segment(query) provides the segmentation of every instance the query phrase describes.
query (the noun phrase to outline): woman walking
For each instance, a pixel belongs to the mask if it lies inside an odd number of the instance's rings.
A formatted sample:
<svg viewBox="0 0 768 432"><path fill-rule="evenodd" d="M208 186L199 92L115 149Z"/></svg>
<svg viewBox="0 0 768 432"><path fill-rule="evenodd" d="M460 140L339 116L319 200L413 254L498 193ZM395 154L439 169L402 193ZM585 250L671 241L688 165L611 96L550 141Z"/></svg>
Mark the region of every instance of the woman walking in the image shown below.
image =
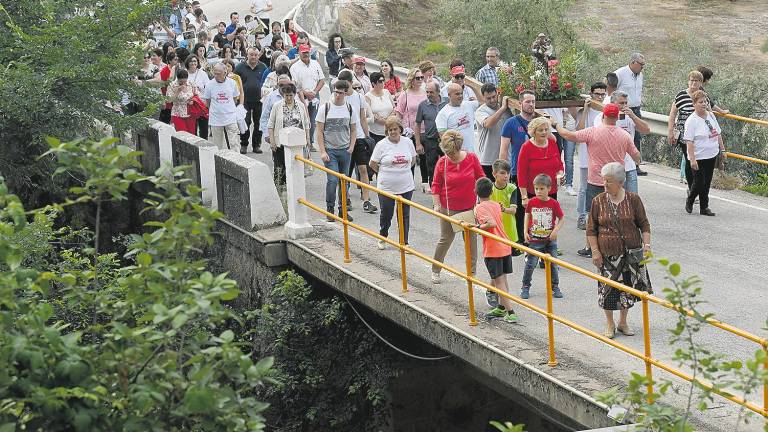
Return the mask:
<svg viewBox="0 0 768 432"><path fill-rule="evenodd" d="M385 79L384 88L389 91L390 94L396 98L399 96L403 89L403 85L400 79L394 73L394 66L390 60L383 60L380 65L381 73Z"/></svg>
<svg viewBox="0 0 768 432"><path fill-rule="evenodd" d="M391 116L386 119L385 124L386 137L378 142L374 149L369 163L372 170L377 172L377 187L382 190L391 194L398 195L408 200L411 199L415 187L413 177L410 171L416 161L416 153L414 144L410 139L402 136L403 128L400 119L396 116ZM380 210L380 235L387 238L396 206L395 200L379 194ZM404 243L408 244L410 209L409 205L403 205L403 219ZM377 247L381 250L386 249L386 242L378 240Z"/></svg>
<svg viewBox="0 0 768 432"><path fill-rule="evenodd" d="M703 76L701 72L695 70L688 73L688 84L687 88L678 92L670 109L668 124L668 140L671 145L678 145L682 152L684 160L684 166L685 178L690 193L693 182L693 176L690 161L688 158L686 145L683 138L685 131L685 125L688 118L694 111L694 102L692 97L695 92L699 91L703 83Z"/></svg>
<svg viewBox="0 0 768 432"><path fill-rule="evenodd" d="M415 133L424 133L423 124L419 130L417 130L417 125L415 121L419 105L422 101L426 100L427 96L421 85L424 79L423 73L417 68L413 68L407 75L405 86L406 90L397 98L396 110L403 123L405 136L410 138Z"/></svg>
<svg viewBox="0 0 768 432"><path fill-rule="evenodd" d="M292 83L288 83L279 87L279 92L283 99L274 104L269 114L268 131L274 166L274 172L273 176L276 186L281 186L285 185L285 162L284 149L279 140L280 130L289 127L296 127L303 130L306 134L308 144L310 138L309 134L310 128L309 118L307 112L303 106L298 104L296 96L297 92L296 86Z"/></svg>
<svg viewBox="0 0 768 432"><path fill-rule="evenodd" d="M547 174L551 180L559 179L553 182L548 195L556 200L558 188L563 179L563 173L564 167L560 155L556 140L551 136L549 122L545 117L539 117L530 121L527 130L531 138L522 145L518 157L517 170L518 185L520 189L523 206L526 206L528 199L534 196L533 182L538 174Z"/></svg>
<svg viewBox="0 0 768 432"><path fill-rule="evenodd" d="M340 69L341 61L341 54L339 51L346 47L342 36L338 33L334 33L330 35L327 46L329 48L326 52L326 63L329 69L329 74L331 78L336 78Z"/></svg>
<svg viewBox="0 0 768 432"><path fill-rule="evenodd" d="M178 69L176 73L176 80L169 86L167 94L172 104L171 113L171 121L177 131L185 131L194 135L197 131L197 126L196 119L189 114L188 106L193 103L192 98L200 95L199 91L195 85L189 82L189 75L187 70L183 69Z"/></svg>
<svg viewBox="0 0 768 432"><path fill-rule="evenodd" d="M372 90L365 95L365 99L373 114L372 119L369 124L369 132L371 137L377 143L384 139L384 135L389 135L385 130L385 122L394 112L394 106L391 95L385 88L385 78L380 72L374 72L370 75L372 86Z"/></svg>
<svg viewBox="0 0 768 432"><path fill-rule="evenodd" d="M700 214L707 216L716 216L709 208L709 192L718 154L722 151L725 158L725 150L721 134L721 129L713 113L708 110L710 104L704 91L698 90L692 96L694 107L694 113L689 116L685 123L683 139L686 145L686 154L690 163L693 179L686 202L685 209L688 214L692 213L694 202L698 197L700 208Z"/></svg>

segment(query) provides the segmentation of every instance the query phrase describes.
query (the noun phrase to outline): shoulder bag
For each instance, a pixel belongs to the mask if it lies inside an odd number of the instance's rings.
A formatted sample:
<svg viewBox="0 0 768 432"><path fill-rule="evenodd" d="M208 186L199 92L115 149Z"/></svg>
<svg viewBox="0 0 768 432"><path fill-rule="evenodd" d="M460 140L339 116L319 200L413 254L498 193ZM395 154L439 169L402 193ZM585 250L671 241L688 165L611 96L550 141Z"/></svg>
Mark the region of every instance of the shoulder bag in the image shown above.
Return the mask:
<svg viewBox="0 0 768 432"><path fill-rule="evenodd" d="M618 221L618 204L615 206L606 193L606 199L608 200L611 213L611 219L619 237L621 238L624 254L627 263L631 265L638 265L645 259L643 247L637 248L628 248L624 237L620 229ZM629 197L625 196L625 201Z"/></svg>
<svg viewBox="0 0 768 432"><path fill-rule="evenodd" d="M460 222L464 222L470 224L474 223L476 219L475 218L474 209L463 211L450 216ZM444 156L444 183L446 202L446 210L450 211L449 207L447 187L447 158L448 157ZM456 233L463 231L463 227L459 224L451 223L452 230Z"/></svg>

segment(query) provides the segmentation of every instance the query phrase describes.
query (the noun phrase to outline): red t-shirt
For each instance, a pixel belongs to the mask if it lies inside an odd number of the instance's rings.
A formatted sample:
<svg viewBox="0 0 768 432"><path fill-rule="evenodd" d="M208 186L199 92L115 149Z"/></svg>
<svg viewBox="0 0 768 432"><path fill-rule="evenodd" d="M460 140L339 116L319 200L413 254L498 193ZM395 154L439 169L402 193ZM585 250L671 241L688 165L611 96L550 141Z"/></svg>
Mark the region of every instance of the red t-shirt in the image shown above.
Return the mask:
<svg viewBox="0 0 768 432"><path fill-rule="evenodd" d="M533 195L533 182L535 177L539 174L546 174L550 177L552 184L549 194L557 193L558 185L556 178L557 173L564 170L564 166L560 156L559 150L555 139L548 138L548 145L542 149L529 140L522 145L518 158L517 167L518 186L526 188L529 195Z"/></svg>
<svg viewBox="0 0 768 432"><path fill-rule="evenodd" d="M398 76L392 75L392 78L391 78L385 82L384 87L387 90L393 95L397 94L398 89L402 89L402 83Z"/></svg>
<svg viewBox="0 0 768 432"><path fill-rule="evenodd" d="M451 162L448 157L442 156L436 163L431 191L438 196L442 207L454 211L462 211L471 209L476 205L475 183L477 179L485 176L484 172L476 155L468 151L465 158L458 164Z"/></svg>
<svg viewBox="0 0 768 432"><path fill-rule="evenodd" d="M557 200L550 198L547 201L543 201L537 197L534 197L529 200L525 211L529 216L529 223L527 229L532 242L542 242L547 241L558 220L562 219L564 215L560 206Z"/></svg>
<svg viewBox="0 0 768 432"><path fill-rule="evenodd" d="M495 227L487 230L488 232L504 239L509 239L505 232L502 220L501 206L498 202L487 200L489 201L481 201L475 208L475 216L478 224L483 224L491 220L495 223ZM497 258L511 255L511 246L483 236L483 257L488 258Z"/></svg>
<svg viewBox="0 0 768 432"><path fill-rule="evenodd" d="M166 81L168 81L170 77L171 73L171 69L167 64L160 72L159 76L160 76L161 80ZM168 86L166 85L165 85L161 87L161 93L162 95L166 95ZM172 107L172 103L166 103L165 105L165 109L171 109Z"/></svg>

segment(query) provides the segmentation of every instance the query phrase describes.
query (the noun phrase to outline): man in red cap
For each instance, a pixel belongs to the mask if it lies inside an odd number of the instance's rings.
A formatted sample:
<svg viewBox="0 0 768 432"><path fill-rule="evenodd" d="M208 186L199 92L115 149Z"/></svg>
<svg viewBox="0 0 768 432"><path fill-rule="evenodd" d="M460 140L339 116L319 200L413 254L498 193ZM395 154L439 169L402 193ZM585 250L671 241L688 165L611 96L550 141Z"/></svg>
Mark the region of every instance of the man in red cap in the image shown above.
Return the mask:
<svg viewBox="0 0 768 432"><path fill-rule="evenodd" d="M481 99L474 89L469 86L465 85L466 70L463 62L457 59L451 62L449 67L450 67L451 78L450 82L445 84L455 83L459 85L463 88L463 101L479 101L482 103ZM441 96L445 102L448 100L448 86L444 85L441 91Z"/></svg>
<svg viewBox="0 0 768 432"><path fill-rule="evenodd" d="M311 59L310 55L311 47L308 45L299 45L299 61L295 62L290 68L290 74L297 87L298 91L302 92L307 106L310 123L310 138L314 145L316 120L315 119L319 103L319 95L321 90L325 84L325 77L322 68L317 61Z"/></svg>
<svg viewBox="0 0 768 432"><path fill-rule="evenodd" d="M640 162L640 154L634 143L633 139L627 131L616 125L621 110L619 106L613 103L604 104L602 126L597 127L593 126L574 132L568 130L551 118L551 124L564 139L577 143L585 143L588 148L588 169L586 199L586 210L590 211L592 199L600 193L604 192L604 183L600 173L603 166L612 162L624 164L625 155L629 154L636 164ZM581 256L591 257L591 250L587 247L576 252Z"/></svg>
<svg viewBox="0 0 768 432"><path fill-rule="evenodd" d="M372 85L369 77L365 68L366 60L365 58L357 55L354 59L353 73L353 77L354 81L358 83L362 86L364 95L371 91Z"/></svg>

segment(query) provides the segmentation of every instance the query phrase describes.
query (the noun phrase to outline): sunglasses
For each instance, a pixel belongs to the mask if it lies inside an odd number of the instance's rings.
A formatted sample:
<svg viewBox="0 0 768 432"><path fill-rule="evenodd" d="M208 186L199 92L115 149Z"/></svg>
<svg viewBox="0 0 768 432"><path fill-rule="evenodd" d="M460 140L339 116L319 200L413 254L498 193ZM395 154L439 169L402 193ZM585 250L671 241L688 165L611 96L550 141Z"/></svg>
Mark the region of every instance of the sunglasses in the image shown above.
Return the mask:
<svg viewBox="0 0 768 432"><path fill-rule="evenodd" d="M375 82L379 83L385 83L385 79L381 79Z"/></svg>
<svg viewBox="0 0 768 432"><path fill-rule="evenodd" d="M460 80L461 80L465 79L465 75L463 74L458 74L453 76L455 77L453 78Z"/></svg>
<svg viewBox="0 0 768 432"><path fill-rule="evenodd" d="M362 87L358 86L356 86L352 88L354 89L352 90L362 90Z"/></svg>
<svg viewBox="0 0 768 432"><path fill-rule="evenodd" d="M422 76L415 76L414 79L418 81L420 81L424 79L424 77Z"/></svg>

